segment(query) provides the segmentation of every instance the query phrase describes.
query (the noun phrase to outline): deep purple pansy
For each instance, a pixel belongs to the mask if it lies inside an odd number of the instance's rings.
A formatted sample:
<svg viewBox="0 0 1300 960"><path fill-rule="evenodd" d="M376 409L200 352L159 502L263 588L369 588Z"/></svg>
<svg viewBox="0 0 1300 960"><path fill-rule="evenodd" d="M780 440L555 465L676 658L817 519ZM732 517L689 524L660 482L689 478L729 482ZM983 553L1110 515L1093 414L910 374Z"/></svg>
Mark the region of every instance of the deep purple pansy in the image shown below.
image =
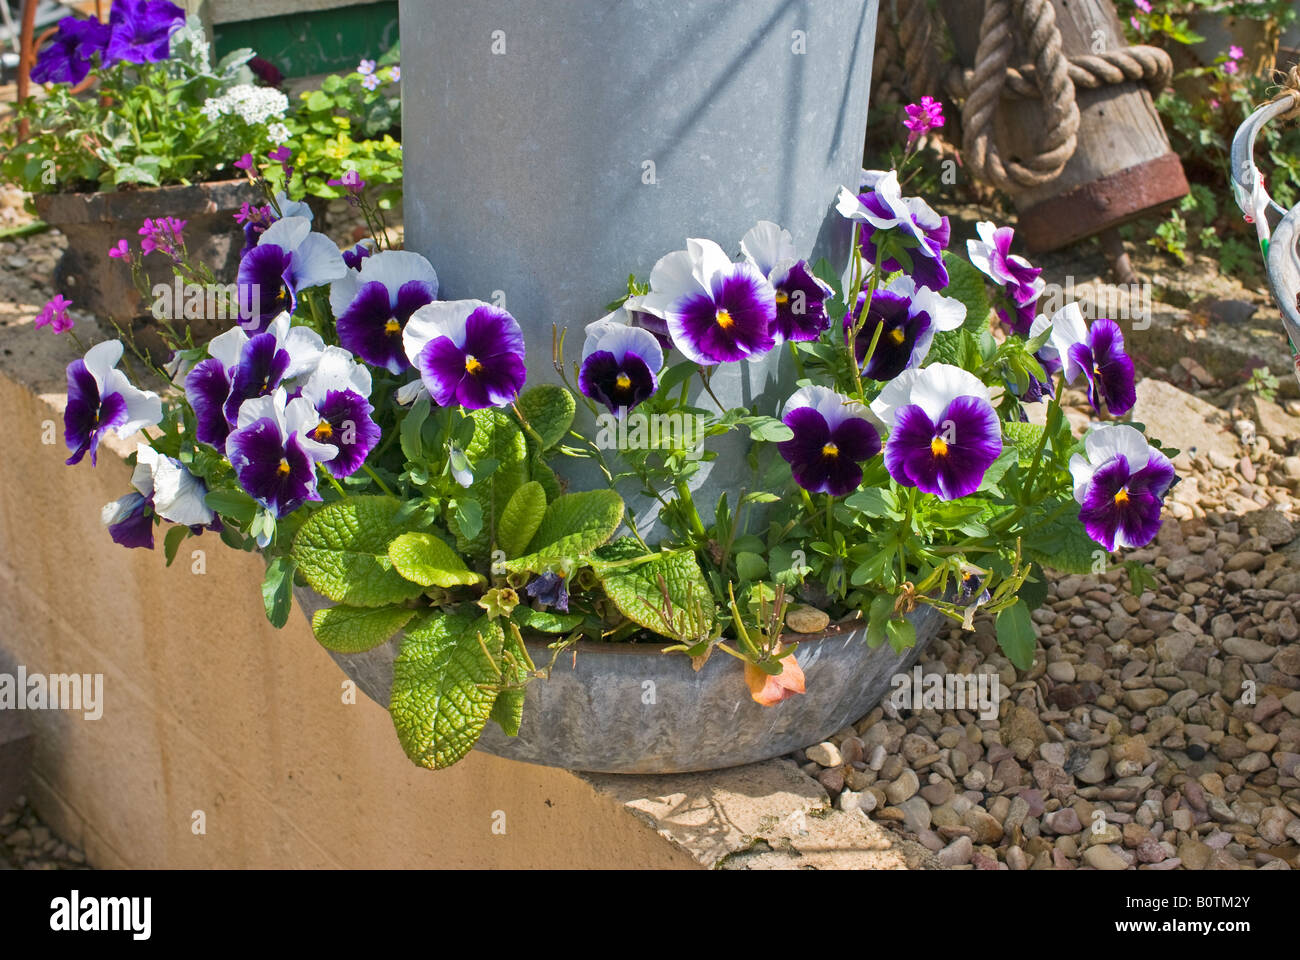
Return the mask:
<svg viewBox="0 0 1300 960"><path fill-rule="evenodd" d="M1161 525L1160 515L1164 496L1176 480L1173 465L1164 454L1150 446L1139 431L1127 425L1107 424L1093 429L1084 440L1086 455L1074 454L1070 463L1075 499L1081 506L1079 517L1089 537L1109 551L1124 547L1137 548L1147 545L1156 537Z"/></svg>
<svg viewBox="0 0 1300 960"><path fill-rule="evenodd" d="M281 387L274 394L247 400L240 409L237 427L226 440L225 452L243 489L278 518L290 513L308 501L319 500L316 464L333 459L338 453L338 447L313 440L311 433L320 423L320 417L310 401L303 396L287 402L286 391Z"/></svg>
<svg viewBox="0 0 1300 960"><path fill-rule="evenodd" d="M243 257L239 267L238 278L241 315L248 314L247 328L262 331L270 319L285 311L292 313L297 307L299 291L331 282L345 276L347 268L337 247L326 236L311 231L311 220L301 216L289 216L276 221L262 233L256 246Z"/></svg>
<svg viewBox="0 0 1300 960"><path fill-rule="evenodd" d="M526 379L524 337L517 321L506 311L477 299L430 303L416 310L404 327L403 342L407 357L416 369L435 402L442 406L457 404L471 410L514 403Z"/></svg>
<svg viewBox="0 0 1300 960"><path fill-rule="evenodd" d="M89 451L93 466L97 461L97 449L104 435L111 429L121 438L125 438L148 426L156 425L162 418L161 398L154 392L140 390L131 384L124 373L115 367L123 355L123 344L119 339L97 344L89 349L84 358L73 361L67 368L68 395L64 415L66 447L73 453L66 461L69 465L78 464Z"/></svg>
<svg viewBox="0 0 1300 960"><path fill-rule="evenodd" d="M409 319L416 310L436 300L438 291L437 273L427 259L415 252L390 250L377 253L363 259L359 270L350 270L331 284L330 303L336 317L339 343L367 363L398 375L411 366L404 349L402 334Z"/></svg>
<svg viewBox="0 0 1300 960"><path fill-rule="evenodd" d="M746 259L767 278L775 292L776 313L771 330L776 341L814 341L829 327L830 319L824 303L834 292L830 286L814 276L806 260L798 257L790 232L770 221L760 221L741 240L741 249Z"/></svg>
<svg viewBox="0 0 1300 960"><path fill-rule="evenodd" d="M776 294L767 278L749 262L732 263L720 246L711 240L688 239L686 249L668 254L658 261L650 274L651 293L628 299L627 310L647 312L664 319L674 346L687 358L705 366L746 359L755 360L767 354L776 343L772 329L776 319Z"/></svg>
<svg viewBox="0 0 1300 960"><path fill-rule="evenodd" d="M613 414L622 416L655 393L658 388L658 376L663 364L663 353L658 340L651 332L631 325L626 309L619 309L587 327L578 379L581 393L604 405Z"/></svg>
<svg viewBox="0 0 1300 960"><path fill-rule="evenodd" d="M1092 323L1084 340L1069 347L1064 362L1066 379L1072 383L1081 372L1087 382L1089 400L1096 411L1101 412L1103 401L1111 416L1119 416L1129 411L1136 402L1134 361L1125 353L1122 332L1118 324L1108 319L1099 319Z"/></svg>
<svg viewBox="0 0 1300 960"><path fill-rule="evenodd" d="M954 330L963 324L967 310L961 301L943 296L926 287L917 287L912 278L905 275L873 293L865 322L855 340L855 355L863 373L871 379L881 382L891 380L910 367L918 367L926 358L937 332ZM854 313L844 316L845 333L859 318L866 299L866 291L860 294ZM873 338L876 344L867 360Z"/></svg>
<svg viewBox="0 0 1300 960"><path fill-rule="evenodd" d="M381 439L381 428L372 420L373 407L368 400L372 385L370 372L365 366L356 362L346 349L327 345L313 373L302 388L302 395L312 403L320 417L320 422L308 435L314 440L337 447L338 455L326 464L326 468L336 478L345 478L356 472Z"/></svg>
<svg viewBox="0 0 1300 960"><path fill-rule="evenodd" d="M885 445L885 465L895 481L950 501L976 492L987 470L1002 452L1000 424L985 385L970 372L948 364L934 364L923 369L909 369L887 385L870 407L891 429Z"/></svg>
<svg viewBox="0 0 1300 960"><path fill-rule="evenodd" d="M878 454L882 444L877 429L867 418L867 410L861 405L825 387L809 386L800 389L786 402L783 421L794 433L793 438L777 444L780 454L789 464L796 483L809 492L843 496L857 489L863 478L861 464Z"/></svg>

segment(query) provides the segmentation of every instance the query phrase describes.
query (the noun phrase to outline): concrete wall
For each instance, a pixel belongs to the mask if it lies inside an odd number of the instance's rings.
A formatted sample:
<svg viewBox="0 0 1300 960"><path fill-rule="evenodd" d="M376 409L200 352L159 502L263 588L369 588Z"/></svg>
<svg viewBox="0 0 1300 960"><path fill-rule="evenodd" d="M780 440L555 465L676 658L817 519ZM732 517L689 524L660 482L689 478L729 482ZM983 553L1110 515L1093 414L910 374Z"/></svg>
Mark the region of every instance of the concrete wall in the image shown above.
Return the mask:
<svg viewBox="0 0 1300 960"><path fill-rule="evenodd" d="M475 753L452 770L434 773L411 766L400 749L386 711L362 697L352 705L342 702L342 676L296 611L286 629L276 632L263 618L260 601L261 560L232 552L211 535L188 542L173 568L165 568L161 551L125 550L112 543L99 521L100 507L128 490L129 472L118 455L102 449L99 466L65 467L59 395L42 395L0 373L0 400L10 441L0 462L0 650L33 673L104 673L104 712L99 721L62 711L24 712L35 734L36 756L29 796L46 821L99 867L676 867L696 865L689 853L665 841L618 800L571 773L515 763ZM191 817L197 809L206 813L206 835L193 834ZM39 442L46 420L56 423L54 446ZM206 574L192 573L194 548L205 552ZM496 810L505 813L505 835L492 833Z"/></svg>

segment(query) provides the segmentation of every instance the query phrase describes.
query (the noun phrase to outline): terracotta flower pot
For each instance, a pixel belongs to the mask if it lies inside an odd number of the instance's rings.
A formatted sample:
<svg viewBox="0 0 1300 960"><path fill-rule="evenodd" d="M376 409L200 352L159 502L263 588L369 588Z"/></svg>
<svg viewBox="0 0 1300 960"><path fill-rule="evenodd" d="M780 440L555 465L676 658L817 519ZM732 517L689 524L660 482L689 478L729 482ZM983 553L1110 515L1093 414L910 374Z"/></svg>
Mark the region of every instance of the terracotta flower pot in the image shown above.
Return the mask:
<svg viewBox="0 0 1300 960"><path fill-rule="evenodd" d="M69 245L54 272L55 289L81 309L122 324L131 324L141 345L153 348L161 346L151 312L152 302L143 301L133 282L129 268L107 254L123 237L138 246L138 230L145 218L174 217L187 221L184 233L188 251L198 260L210 266L221 283L234 282L244 235L233 216L244 202L259 203L262 191L243 179L190 185L94 193L39 194L32 197L39 216L65 234ZM143 259L150 285L173 283L173 273L168 259L156 253ZM191 320L196 341L208 338L231 326L228 320Z"/></svg>
<svg viewBox="0 0 1300 960"><path fill-rule="evenodd" d="M803 640L795 655L806 677L807 692L767 708L752 701L739 660L717 653L697 672L686 655L660 653L663 644L581 642L561 655L547 679L536 679L527 686L522 724L518 737L508 737L490 720L475 749L529 763L594 772L623 773L672 773L719 769L773 758L819 742L868 713L889 692L893 676L908 671L938 632L945 618L931 607L922 606L909 617L918 633L916 646L899 654L886 644L874 649L866 646L864 626L840 626ZM402 642L398 637L364 654L331 654L360 690L385 707L389 704L395 658ZM549 639L528 638L529 654L540 668L550 662ZM294 589L306 615L331 604L309 589Z"/></svg>

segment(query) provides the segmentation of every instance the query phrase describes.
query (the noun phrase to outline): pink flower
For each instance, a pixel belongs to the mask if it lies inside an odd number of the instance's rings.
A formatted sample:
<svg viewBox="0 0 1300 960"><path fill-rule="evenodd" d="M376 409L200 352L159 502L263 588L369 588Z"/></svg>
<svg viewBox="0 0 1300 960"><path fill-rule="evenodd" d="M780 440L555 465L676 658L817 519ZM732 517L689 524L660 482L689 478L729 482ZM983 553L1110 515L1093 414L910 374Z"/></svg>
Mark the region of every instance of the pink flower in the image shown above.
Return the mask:
<svg viewBox="0 0 1300 960"><path fill-rule="evenodd" d="M1212 99L1209 101L1209 105L1212 110L1218 110L1221 106L1220 101L1216 99Z"/></svg>
<svg viewBox="0 0 1300 960"><path fill-rule="evenodd" d="M928 95L922 97L919 104L910 104L905 107L907 117L903 122L905 127L910 131L908 139L909 145L931 130L943 127L945 122L942 103Z"/></svg>
<svg viewBox="0 0 1300 960"><path fill-rule="evenodd" d="M357 72L364 76L369 76L374 74L376 69L376 61L368 59L362 59L357 68Z"/></svg>
<svg viewBox="0 0 1300 960"><path fill-rule="evenodd" d="M146 255L156 250L178 261L184 247L183 230L188 221L181 220L171 217L146 219L138 232L141 237L141 253Z"/></svg>
<svg viewBox="0 0 1300 960"><path fill-rule="evenodd" d="M34 326L38 328L48 325L52 327L53 333L60 334L69 330L75 325L68 312L68 308L72 305L71 301L66 299L61 295L57 295L47 302L41 312L34 321Z"/></svg>
<svg viewBox="0 0 1300 960"><path fill-rule="evenodd" d="M293 153L291 149L286 146L280 146L268 153L269 159L282 163L286 163L292 159Z"/></svg>
<svg viewBox="0 0 1300 960"><path fill-rule="evenodd" d="M399 66L394 66L390 68L390 78L392 82L396 82L400 81L401 73Z"/></svg>
<svg viewBox="0 0 1300 960"><path fill-rule="evenodd" d="M1134 31L1141 31L1141 26L1139 22L1135 16L1130 16L1130 22L1132 27Z"/></svg>
<svg viewBox="0 0 1300 960"><path fill-rule="evenodd" d="M233 166L238 169L248 172L252 171L254 164L254 159L250 153L245 153L240 159L234 162Z"/></svg>
<svg viewBox="0 0 1300 960"><path fill-rule="evenodd" d="M380 77L374 73L363 76L361 83L364 88L369 91L375 90L381 83Z"/></svg>
<svg viewBox="0 0 1300 960"><path fill-rule="evenodd" d="M1244 56L1244 51L1239 47L1235 45L1231 45L1228 54L1229 58L1234 61L1242 59Z"/></svg>
<svg viewBox="0 0 1300 960"><path fill-rule="evenodd" d="M109 250L108 257L117 259L129 260L131 256L129 242L125 239L120 239L116 245Z"/></svg>
<svg viewBox="0 0 1300 960"><path fill-rule="evenodd" d="M1221 65L1224 73L1229 75L1236 74L1239 69L1239 65L1236 61L1230 60Z"/></svg>
<svg viewBox="0 0 1300 960"><path fill-rule="evenodd" d="M1150 13L1152 9L1151 3L1147 0L1134 0L1135 6L1144 12Z"/></svg>
<svg viewBox="0 0 1300 960"><path fill-rule="evenodd" d="M359 173L355 170L348 170L338 179L330 179L327 185L342 187L346 189L349 193L356 194L360 193L366 185L365 181L360 178Z"/></svg>

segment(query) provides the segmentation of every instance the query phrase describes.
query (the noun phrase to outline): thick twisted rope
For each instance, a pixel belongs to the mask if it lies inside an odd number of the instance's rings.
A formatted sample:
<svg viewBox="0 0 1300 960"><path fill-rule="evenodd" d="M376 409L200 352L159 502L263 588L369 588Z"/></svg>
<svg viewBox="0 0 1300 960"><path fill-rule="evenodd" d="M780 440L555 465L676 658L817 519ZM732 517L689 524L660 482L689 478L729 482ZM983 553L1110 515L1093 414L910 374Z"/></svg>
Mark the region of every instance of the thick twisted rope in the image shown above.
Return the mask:
<svg viewBox="0 0 1300 960"><path fill-rule="evenodd" d="M1065 55L1051 0L987 0L974 70L966 70L954 65L941 74L933 51L936 28L926 0L900 0L896 24L910 90L914 93L936 93L940 76L950 96L963 101L962 114L966 159L984 179L1007 191L1040 186L1057 178L1076 150L1079 121L1076 91L1126 83L1144 83L1154 94L1164 89L1172 76L1173 64L1165 50L1146 46L1134 46L1098 54ZM1020 162L1002 160L996 143L995 123L1002 99L1040 99L1045 107L1045 129L1031 156ZM1011 66L1018 35L1033 62L1027 65Z"/></svg>

